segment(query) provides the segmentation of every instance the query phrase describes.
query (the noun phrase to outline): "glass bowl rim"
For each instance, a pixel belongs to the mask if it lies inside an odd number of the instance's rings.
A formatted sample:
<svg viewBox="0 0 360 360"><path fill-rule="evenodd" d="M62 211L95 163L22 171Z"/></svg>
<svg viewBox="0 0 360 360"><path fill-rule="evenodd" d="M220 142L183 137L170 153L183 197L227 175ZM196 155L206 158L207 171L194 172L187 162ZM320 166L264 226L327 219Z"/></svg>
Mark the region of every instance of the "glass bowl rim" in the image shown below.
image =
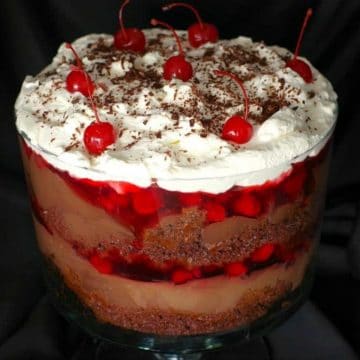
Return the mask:
<svg viewBox="0 0 360 360"><path fill-rule="evenodd" d="M263 168L250 171L230 174L218 176L220 175L197 177L196 176L190 177L167 177L169 178L162 177L152 178L152 184L163 182L167 182L169 183L178 181L184 182L199 181L214 180L229 179L239 177L248 176L252 174L258 174L269 169L270 168ZM277 168L288 167L292 164L303 161L321 144L323 144L318 153L326 146L333 134L337 124L337 119L338 113L336 112L334 116L335 120L331 127L327 131L316 143L305 151L295 156L291 159L282 162L272 167ZM94 180L101 182L111 181L112 182L131 182L127 180L122 180L112 179L110 174L108 179L105 178L106 172L97 170L85 166L73 165L70 167L88 171L93 174L96 173L104 176L104 180ZM45 154L52 157L57 157L57 155L32 144L32 143L28 136L23 132L17 129L17 134L29 144L33 150L39 154ZM56 161L61 163L67 165L65 161L57 159ZM59 170L65 171L66 167L65 165L63 169ZM49 162L51 166L58 167ZM91 175L87 178L91 179Z"/></svg>

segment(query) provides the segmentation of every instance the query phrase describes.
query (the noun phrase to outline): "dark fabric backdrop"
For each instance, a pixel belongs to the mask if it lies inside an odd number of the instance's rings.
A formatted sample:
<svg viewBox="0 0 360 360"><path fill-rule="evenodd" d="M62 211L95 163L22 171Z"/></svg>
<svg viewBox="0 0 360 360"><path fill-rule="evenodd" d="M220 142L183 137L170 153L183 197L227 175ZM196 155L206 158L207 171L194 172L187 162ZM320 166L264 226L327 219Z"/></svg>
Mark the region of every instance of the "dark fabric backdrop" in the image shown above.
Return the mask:
<svg viewBox="0 0 360 360"><path fill-rule="evenodd" d="M206 1L194 0L204 18L217 24L223 37L231 37L243 34L268 43L294 48L299 28L307 7L312 5L315 13L306 33L302 51L332 82L339 95L340 115L335 137L334 156L330 172L329 187L317 276L311 298L316 307L309 303L292 319L269 337L243 347L209 356L213 358L236 359L241 355L244 359L355 359L349 344L360 354L360 219L359 215L360 197L360 169L359 160L360 118L358 114L360 51L360 0L275 0L240 0ZM48 303L42 283L37 252L26 195L13 118L13 103L25 74L35 74L50 61L60 43L94 31L112 33L118 28L117 15L120 1L62 0L1 0L0 7L1 61L0 102L0 200L1 237L0 266L0 359L114 359L107 345L94 343L85 335L59 317ZM126 23L132 26L146 27L153 16L167 20L179 28L185 28L193 19L188 13L180 9L166 14L161 13L159 6L167 1L153 0L134 0L126 10ZM123 350L116 352L118 358L140 358L132 352Z"/></svg>

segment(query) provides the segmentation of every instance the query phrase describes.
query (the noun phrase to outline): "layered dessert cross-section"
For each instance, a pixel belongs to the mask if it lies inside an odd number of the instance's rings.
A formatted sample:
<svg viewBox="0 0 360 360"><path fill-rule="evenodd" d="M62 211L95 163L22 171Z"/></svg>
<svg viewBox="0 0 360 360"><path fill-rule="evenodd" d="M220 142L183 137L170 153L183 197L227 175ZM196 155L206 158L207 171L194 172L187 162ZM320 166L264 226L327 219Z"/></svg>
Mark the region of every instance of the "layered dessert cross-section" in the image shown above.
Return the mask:
<svg viewBox="0 0 360 360"><path fill-rule="evenodd" d="M114 47L113 37L105 34L84 36L73 43L85 70L95 84L92 99L79 92L68 92L65 79L76 64L73 52L63 44L51 64L35 77L26 77L16 107L17 123L39 246L48 264L55 268L63 283L94 316L99 323L107 323L120 328L156 335L194 335L231 331L249 326L273 313L275 305L290 307L294 294L301 294L317 243L325 190L331 136L336 118L336 96L329 82L309 63L314 79L309 83L286 65L292 54L278 46L268 46L243 37L206 44L194 49L187 43L185 32L178 32L194 74L188 81L163 79L163 64L176 50L176 43L169 30L145 30L146 47L144 52L120 51ZM83 140L85 129L94 122L94 103L101 120L111 124L115 132L115 142L97 155L89 154ZM224 137L224 126L234 114L251 125L251 138L243 144ZM232 78L216 76L218 70L234 74L245 89L243 94Z"/></svg>

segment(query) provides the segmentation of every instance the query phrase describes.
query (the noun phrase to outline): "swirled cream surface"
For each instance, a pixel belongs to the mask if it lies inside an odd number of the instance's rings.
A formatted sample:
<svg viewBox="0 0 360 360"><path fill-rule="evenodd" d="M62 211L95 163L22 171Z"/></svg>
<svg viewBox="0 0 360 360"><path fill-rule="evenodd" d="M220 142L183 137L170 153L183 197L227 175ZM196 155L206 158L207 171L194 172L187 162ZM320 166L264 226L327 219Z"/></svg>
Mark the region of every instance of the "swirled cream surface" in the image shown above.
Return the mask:
<svg viewBox="0 0 360 360"><path fill-rule="evenodd" d="M117 136L116 142L98 157L89 155L83 143L84 129L96 119L88 98L79 93L69 93L66 88L66 78L76 62L72 53L63 43L51 64L34 77L26 76L16 103L16 124L19 132L33 149L39 153L51 164L75 177L111 181L125 181L144 187L155 183L162 188L186 192L197 191L220 193L235 185L250 186L274 179L290 169L292 163L317 154L325 144L336 121L337 109L336 95L329 81L311 65L314 81L308 85L297 73L286 67L286 62L293 54L278 46L268 46L244 37L207 44L193 50L187 42L185 32L178 31L184 45L187 60L193 65L194 77L186 82L179 80L166 81L163 77L163 64L170 57L177 54L176 42L169 31L156 29L144 30L147 41L146 51L142 54L120 51L113 46L113 36L104 34L92 34L76 40L73 45L81 58L85 69L96 84L94 98L101 120L113 123ZM239 86L231 79L214 76L214 70L224 70L234 73L243 81L250 100L249 122L253 125L254 135L248 143L240 145L221 139L222 126L234 114L244 115L244 98Z"/></svg>

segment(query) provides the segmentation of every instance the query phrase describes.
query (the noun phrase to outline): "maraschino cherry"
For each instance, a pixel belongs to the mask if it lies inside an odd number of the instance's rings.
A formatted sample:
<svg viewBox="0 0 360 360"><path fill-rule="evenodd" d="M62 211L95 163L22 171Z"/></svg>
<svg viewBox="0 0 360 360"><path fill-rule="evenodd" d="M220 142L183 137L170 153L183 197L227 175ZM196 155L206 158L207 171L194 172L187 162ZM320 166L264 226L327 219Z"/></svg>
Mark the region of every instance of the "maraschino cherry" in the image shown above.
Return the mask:
<svg viewBox="0 0 360 360"><path fill-rule="evenodd" d="M297 73L303 78L306 83L311 83L313 80L313 75L310 67L307 63L302 60L298 59L298 57L305 29L311 16L312 16L313 11L310 7L307 11L302 27L300 33L294 54L293 58L287 62L286 66L290 68Z"/></svg>
<svg viewBox="0 0 360 360"><path fill-rule="evenodd" d="M95 156L100 155L105 151L108 146L112 145L115 141L115 131L112 124L100 120L97 109L92 94L89 98L95 115L96 121L92 122L86 129L85 128L83 141L87 150L90 154Z"/></svg>
<svg viewBox="0 0 360 360"><path fill-rule="evenodd" d="M185 58L184 52L178 35L173 27L166 23L153 18L151 21L151 25L155 26L160 25L172 31L177 43L179 51L179 55L173 56L168 59L164 64L163 68L164 72L163 76L165 80L171 80L172 78L176 78L184 81L188 81L193 75L193 70L192 66Z"/></svg>
<svg viewBox="0 0 360 360"><path fill-rule="evenodd" d="M226 76L232 79L237 82L243 93L245 109L243 117L239 115L235 115L229 118L224 125L222 131L222 138L239 144L243 144L248 142L251 138L253 133L253 129L252 125L248 122L249 106L249 101L247 93L245 88L241 80L235 75L229 72L216 70L214 73L218 76Z"/></svg>
<svg viewBox="0 0 360 360"><path fill-rule="evenodd" d="M117 49L122 50L129 50L140 53L144 51L146 42L144 33L140 29L136 28L125 28L123 21L123 10L130 0L125 0L122 5L119 12L119 16L120 30L114 34L114 44Z"/></svg>
<svg viewBox="0 0 360 360"><path fill-rule="evenodd" d="M83 64L77 53L74 49L70 43L66 43L66 47L71 50L76 60L78 66L73 66L72 71L68 75L66 79L66 87L68 91L72 93L77 92L81 93L87 97L91 96L93 93L95 88L94 84L89 76L83 68Z"/></svg>
<svg viewBox="0 0 360 360"><path fill-rule="evenodd" d="M216 26L212 24L203 22L200 16L198 11L191 5L186 3L180 2L175 2L162 7L162 11L168 11L175 7L184 7L190 9L194 13L196 17L198 22L191 25L188 29L188 39L192 47L197 48L202 45L209 42L213 43L217 42L219 38L219 34L218 30Z"/></svg>
<svg viewBox="0 0 360 360"><path fill-rule="evenodd" d="M79 91L85 96L89 98L97 121L91 123L85 130L83 141L88 152L92 155L99 155L105 151L107 147L115 142L115 132L113 126L109 123L100 121L95 103L93 98L93 94L95 86L90 76L83 68L81 60L71 44L67 43L66 47L72 51L77 61L77 65L73 71L67 76L66 83L67 90L71 92Z"/></svg>

